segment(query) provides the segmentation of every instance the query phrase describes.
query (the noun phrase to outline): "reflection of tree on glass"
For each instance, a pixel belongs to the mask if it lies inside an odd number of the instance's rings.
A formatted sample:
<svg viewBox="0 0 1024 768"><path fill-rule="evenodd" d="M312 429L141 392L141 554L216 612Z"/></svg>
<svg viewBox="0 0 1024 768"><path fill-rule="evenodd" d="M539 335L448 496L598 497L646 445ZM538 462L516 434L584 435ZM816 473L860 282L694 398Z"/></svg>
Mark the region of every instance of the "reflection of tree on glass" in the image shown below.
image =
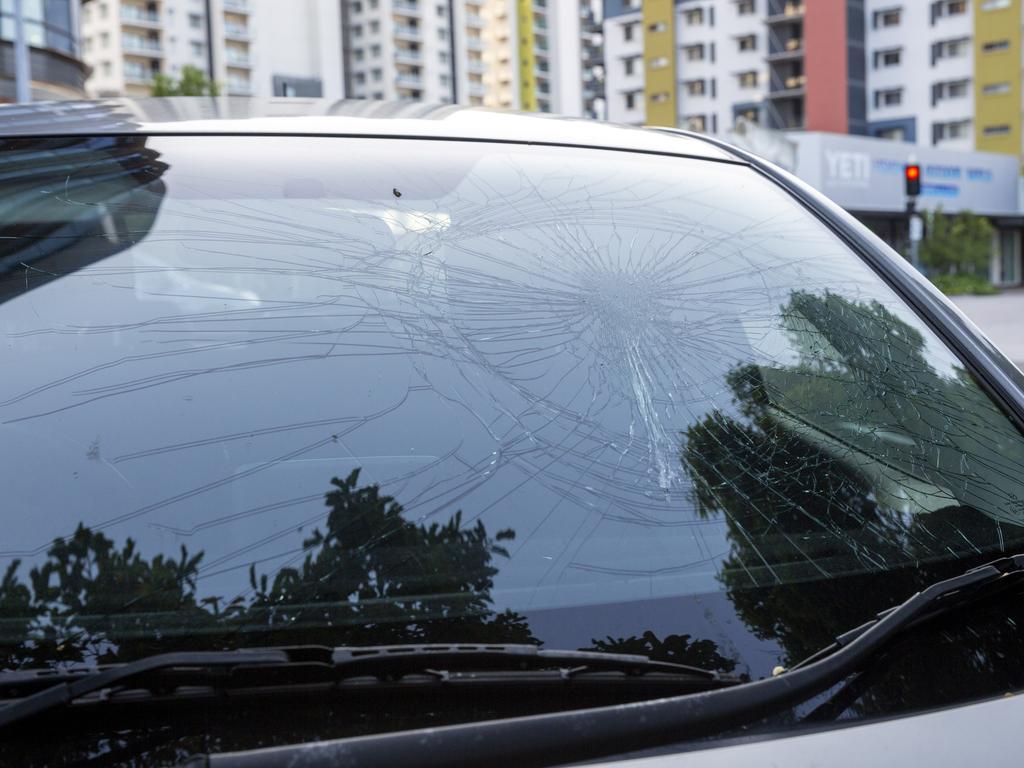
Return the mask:
<svg viewBox="0 0 1024 768"><path fill-rule="evenodd" d="M359 469L344 479L333 478L334 489L325 495L329 510L323 531L317 529L303 544L305 559L299 568L283 568L271 576L250 571L251 595L228 602L197 596L197 584L203 553L190 554L183 546L177 557L144 558L130 538L120 547L102 533L80 525L72 536L52 543L45 562L31 569L28 584L17 579L18 562L11 564L0 583L0 651L5 667L45 665L63 661L120 662L163 651L246 645L317 643L337 645L454 641L469 642L533 642L526 620L510 611L498 613L491 607L495 557L508 557L498 541L514 539L514 531L504 530L491 539L481 522L463 530L460 511L443 524L417 525L404 520L401 506L375 485L357 486Z"/></svg>
<svg viewBox="0 0 1024 768"><path fill-rule="evenodd" d="M594 639L589 650L613 653L643 655L653 659L707 669L731 672L736 668L736 661L725 657L719 653L717 644L707 639L693 640L690 635L671 634L659 639L654 632L647 630L639 637Z"/></svg>
<svg viewBox="0 0 1024 768"><path fill-rule="evenodd" d="M809 654L856 621L905 598L919 586L963 570L973 558L984 560L1024 539L1019 501L1023 496L1019 437L963 370L939 371L928 361L924 337L879 303L860 303L831 293L794 292L780 315L798 356L791 365L770 368L749 364L732 369L727 378L737 413L714 412L688 430L682 460L692 477L695 502L702 516L724 515L731 549L720 576L742 616L761 637L779 639L793 660ZM960 559L934 568L931 563L949 555L951 546Z"/></svg>

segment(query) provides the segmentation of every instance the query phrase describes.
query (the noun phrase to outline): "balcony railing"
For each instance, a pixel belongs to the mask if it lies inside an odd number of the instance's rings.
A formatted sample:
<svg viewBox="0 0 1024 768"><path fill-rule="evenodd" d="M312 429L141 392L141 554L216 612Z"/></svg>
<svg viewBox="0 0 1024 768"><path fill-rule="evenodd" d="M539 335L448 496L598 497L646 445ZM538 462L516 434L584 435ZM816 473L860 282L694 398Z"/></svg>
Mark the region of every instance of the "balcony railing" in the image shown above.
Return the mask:
<svg viewBox="0 0 1024 768"><path fill-rule="evenodd" d="M226 65L229 67L233 67L248 68L252 66L252 61L250 57L245 55L226 55Z"/></svg>
<svg viewBox="0 0 1024 768"><path fill-rule="evenodd" d="M395 81L396 86L411 88L421 88L423 85L423 79L421 75L419 75L408 73L396 74Z"/></svg>
<svg viewBox="0 0 1024 768"><path fill-rule="evenodd" d="M249 29L245 26L233 24L225 24L224 28L226 37L236 39L249 39Z"/></svg>
<svg viewBox="0 0 1024 768"><path fill-rule="evenodd" d="M125 81L132 84L142 84L147 85L151 84L155 77L159 73L139 68L126 68L124 72Z"/></svg>
<svg viewBox="0 0 1024 768"><path fill-rule="evenodd" d="M396 24L394 28L394 36L404 38L420 39L421 35L421 28L417 26L406 25L402 24Z"/></svg>
<svg viewBox="0 0 1024 768"><path fill-rule="evenodd" d="M395 13L410 15L420 15L422 11L422 8L419 3L414 0L394 0L393 6Z"/></svg>
<svg viewBox="0 0 1024 768"><path fill-rule="evenodd" d="M249 96L253 94L252 83L245 81L233 81L229 80L227 84L227 91L228 95L239 96Z"/></svg>
<svg viewBox="0 0 1024 768"><path fill-rule="evenodd" d="M159 13L136 6L128 5L122 5L120 14L122 21L131 24L137 24L148 27L153 26L159 26L161 22Z"/></svg>
<svg viewBox="0 0 1024 768"><path fill-rule="evenodd" d="M158 40L152 40L134 37L122 37L122 48L127 53L133 53L147 55L162 55L162 46Z"/></svg>
<svg viewBox="0 0 1024 768"><path fill-rule="evenodd" d="M395 48L395 62L402 63L421 64L423 60L423 56L421 51L417 51L405 48Z"/></svg>
<svg viewBox="0 0 1024 768"><path fill-rule="evenodd" d="M228 11L247 13L249 12L250 8L248 0L222 0L224 9Z"/></svg>

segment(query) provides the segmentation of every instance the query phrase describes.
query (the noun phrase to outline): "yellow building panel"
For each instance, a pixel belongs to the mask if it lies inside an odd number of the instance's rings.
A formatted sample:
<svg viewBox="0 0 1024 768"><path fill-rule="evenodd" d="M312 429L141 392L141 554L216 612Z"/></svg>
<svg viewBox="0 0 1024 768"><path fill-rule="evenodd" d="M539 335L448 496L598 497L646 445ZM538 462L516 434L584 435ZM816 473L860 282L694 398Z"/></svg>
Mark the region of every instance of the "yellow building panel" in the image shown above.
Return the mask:
<svg viewBox="0 0 1024 768"><path fill-rule="evenodd" d="M647 124L676 127L677 123L677 101L674 0L643 0L644 95Z"/></svg>
<svg viewBox="0 0 1024 768"><path fill-rule="evenodd" d="M528 111L537 111L538 107L537 96L535 44L536 44L533 19L533 0L517 0L517 26L518 42L520 109Z"/></svg>
<svg viewBox="0 0 1024 768"><path fill-rule="evenodd" d="M972 3L974 19L974 53L975 145L977 150L1014 154L1021 153L1021 0L1010 0L1007 6L985 10L985 4L980 0Z"/></svg>

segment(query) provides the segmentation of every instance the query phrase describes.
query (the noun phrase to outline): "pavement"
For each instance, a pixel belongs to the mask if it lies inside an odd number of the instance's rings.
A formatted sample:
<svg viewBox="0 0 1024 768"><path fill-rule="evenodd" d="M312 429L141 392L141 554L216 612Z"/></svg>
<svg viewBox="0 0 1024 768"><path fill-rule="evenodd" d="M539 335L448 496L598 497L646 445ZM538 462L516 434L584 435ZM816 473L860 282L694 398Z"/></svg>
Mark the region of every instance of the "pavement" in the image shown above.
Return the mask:
<svg viewBox="0 0 1024 768"><path fill-rule="evenodd" d="M1018 368L1024 370L1024 288L1002 290L999 294L988 296L980 296L966 295L949 297L961 309Z"/></svg>

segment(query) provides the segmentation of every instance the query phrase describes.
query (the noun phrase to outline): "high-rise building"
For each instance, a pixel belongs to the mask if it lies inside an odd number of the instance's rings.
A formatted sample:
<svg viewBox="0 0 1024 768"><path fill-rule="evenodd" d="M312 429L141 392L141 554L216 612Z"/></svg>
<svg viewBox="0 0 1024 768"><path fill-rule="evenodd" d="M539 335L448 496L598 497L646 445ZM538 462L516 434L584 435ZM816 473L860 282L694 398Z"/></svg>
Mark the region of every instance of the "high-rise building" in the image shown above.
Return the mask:
<svg viewBox="0 0 1024 768"><path fill-rule="evenodd" d="M177 78L185 65L200 69L229 95L285 95L341 97L343 71L339 37L341 8L335 0L177 0L91 0L83 8L81 19L84 59L93 68L87 86L93 96L124 95L147 96L157 73Z"/></svg>
<svg viewBox="0 0 1024 768"><path fill-rule="evenodd" d="M615 121L679 126L715 133L729 129L739 117L774 129L837 132L905 140L926 146L1017 153L1021 152L1021 63L1022 0L671 0L605 0L604 40L608 118Z"/></svg>
<svg viewBox="0 0 1024 768"><path fill-rule="evenodd" d="M81 99L85 94L86 67L81 58L81 49L79 41L79 26L80 0L49 0L45 2L23 2L23 15L25 40L29 48L29 71L31 96L35 100L52 100ZM0 4L0 102L13 102L16 97L14 62L14 49L15 29L12 0L3 0Z"/></svg>

